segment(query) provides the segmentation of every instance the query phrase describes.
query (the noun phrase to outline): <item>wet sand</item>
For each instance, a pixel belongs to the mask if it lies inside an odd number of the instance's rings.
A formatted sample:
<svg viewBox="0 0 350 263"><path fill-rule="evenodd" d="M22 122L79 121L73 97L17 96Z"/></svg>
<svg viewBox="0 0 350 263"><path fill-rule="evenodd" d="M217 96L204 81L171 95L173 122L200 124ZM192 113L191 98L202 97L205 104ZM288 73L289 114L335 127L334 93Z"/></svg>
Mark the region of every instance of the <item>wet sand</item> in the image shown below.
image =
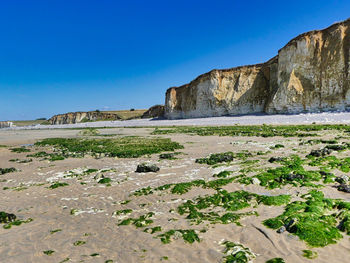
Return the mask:
<svg viewBox="0 0 350 263"><path fill-rule="evenodd" d="M213 189L194 188L183 196L163 193L137 197L129 194L143 187L155 187L169 183L186 182L196 179L212 180L214 174L224 170L232 171L237 175L242 167L241 161L234 161L228 166L213 167L203 164L195 163L195 159L219 152L265 151L277 143L285 144L285 148L275 150L269 155L261 157L257 166L272 166L266 160L271 156L287 156L296 152L302 156L320 145L307 145L299 146L299 138L284 138L196 136L177 134L161 136L183 144L185 148L180 150L176 160L159 160L158 154L137 158L69 158L61 161L49 162L33 158L33 163L13 163L8 160L17 158L25 160L27 153L13 153L8 148L28 144L32 144L38 140L51 137L76 137L80 130L59 129L55 130L0 130L0 144L8 146L0 149L0 168L15 167L21 171L0 175L0 210L15 214L21 219L33 218L32 222L6 229L0 228L0 262L61 262L68 258L67 262L105 262L109 259L119 263L138 262L201 262L205 263L222 262L224 247L219 243L223 240L238 242L252 250L257 256L254 262L262 262L275 257L281 257L287 262L346 262L350 251L349 237L345 235L337 244L311 249L319 254L317 259L309 260L302 256L302 250L310 248L297 237L286 232L281 234L262 225L263 220L280 215L284 207L259 205L256 209L260 216L247 216L240 220L242 226L231 224L208 224L192 225L183 216L169 211L185 201L198 196L215 193ZM118 222L123 216L112 215L114 211L129 208L133 210L131 217L137 217L151 211L155 213L153 226L161 225L164 230L190 228L199 230L206 228L207 232L199 234L201 241L192 244L186 243L181 239L174 240L169 244L162 244L156 236L146 233L132 225L118 226ZM286 186L281 189L267 190L262 186L233 183L223 187L229 191L242 190L260 194L292 194L294 200L301 193L305 193L310 189ZM63 177L71 170L78 172L88 168L113 170L101 172L112 179L111 187L98 184L94 173L85 176L80 180L76 177ZM151 136L153 128L113 128L100 130L104 134ZM135 173L136 165L142 162L156 163L160 168L158 173ZM342 193L329 185L322 189L326 197L340 198L350 202L350 194ZM50 182L59 181L70 185L49 190ZM334 138L335 134L331 132L324 132L323 138ZM42 251L54 250L51 256L45 255ZM74 246L75 241L85 241L82 245ZM3 188L28 187L21 190ZM120 203L126 200L132 200L124 206ZM39 150L29 146L33 153ZM54 234L49 231L62 229ZM73 216L71 210L77 211Z"/></svg>

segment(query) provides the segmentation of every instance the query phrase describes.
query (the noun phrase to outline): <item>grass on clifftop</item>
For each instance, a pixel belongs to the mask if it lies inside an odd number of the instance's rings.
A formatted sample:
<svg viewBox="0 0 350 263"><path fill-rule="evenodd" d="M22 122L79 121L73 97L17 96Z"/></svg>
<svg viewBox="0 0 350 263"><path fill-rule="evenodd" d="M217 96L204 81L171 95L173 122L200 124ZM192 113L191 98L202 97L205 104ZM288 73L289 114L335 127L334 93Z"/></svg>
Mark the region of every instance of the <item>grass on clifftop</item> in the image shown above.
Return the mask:
<svg viewBox="0 0 350 263"><path fill-rule="evenodd" d="M341 131L350 132L350 126L346 125L318 125L314 124L312 125L285 125L281 126L265 125L238 126L230 126L196 127L182 127L160 128L155 128L152 134L170 134L177 133L194 134L202 136L218 135L221 136L248 136L271 137L275 136L292 137L300 137L317 136L317 132L325 130L336 130Z"/></svg>
<svg viewBox="0 0 350 263"><path fill-rule="evenodd" d="M48 138L34 144L37 146L53 146L55 150L65 157L82 157L86 154L96 156L100 156L126 158L134 158L149 154L159 153L165 151L172 151L183 148L183 146L166 138L149 138L135 137L129 136L131 137L125 137L113 139L96 139L74 138Z"/></svg>

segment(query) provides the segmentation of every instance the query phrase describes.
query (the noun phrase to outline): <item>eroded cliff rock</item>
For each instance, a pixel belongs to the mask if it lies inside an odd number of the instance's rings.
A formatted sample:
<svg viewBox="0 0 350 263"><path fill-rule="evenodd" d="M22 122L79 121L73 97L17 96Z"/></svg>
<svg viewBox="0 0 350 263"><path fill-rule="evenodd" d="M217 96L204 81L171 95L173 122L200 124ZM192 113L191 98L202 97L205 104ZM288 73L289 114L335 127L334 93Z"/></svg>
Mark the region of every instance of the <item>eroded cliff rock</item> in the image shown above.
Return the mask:
<svg viewBox="0 0 350 263"><path fill-rule="evenodd" d="M164 113L165 107L164 105L155 105L151 107L145 112L144 112L141 118L153 118L164 117Z"/></svg>
<svg viewBox="0 0 350 263"><path fill-rule="evenodd" d="M278 55L266 63L221 70L213 70L200 76L188 84L168 89L166 93L165 110L165 116L170 119L179 118L202 117L257 113L289 113L312 112L328 110L345 110L350 108L350 19L333 25L323 30L311 31L300 35L289 42L286 46L279 50Z"/></svg>
<svg viewBox="0 0 350 263"><path fill-rule="evenodd" d="M14 127L13 122L5 121L0 121L0 128L4 128L13 127L13 125Z"/></svg>
<svg viewBox="0 0 350 263"><path fill-rule="evenodd" d="M115 120L120 119L118 115L114 113L99 111L92 111L88 112L72 112L64 114L59 114L54 116L49 119L50 124L70 124L84 122L94 121L111 120Z"/></svg>

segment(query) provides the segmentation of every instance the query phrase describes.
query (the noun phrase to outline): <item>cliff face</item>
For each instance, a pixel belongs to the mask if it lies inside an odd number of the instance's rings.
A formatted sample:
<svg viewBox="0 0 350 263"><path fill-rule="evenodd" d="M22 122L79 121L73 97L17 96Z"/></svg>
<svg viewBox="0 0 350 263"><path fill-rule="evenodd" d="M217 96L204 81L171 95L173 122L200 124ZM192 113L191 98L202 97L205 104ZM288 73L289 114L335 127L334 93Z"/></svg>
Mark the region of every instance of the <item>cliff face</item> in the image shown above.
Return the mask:
<svg viewBox="0 0 350 263"><path fill-rule="evenodd" d="M14 127L13 126L13 122L4 121L0 121L0 128Z"/></svg>
<svg viewBox="0 0 350 263"><path fill-rule="evenodd" d="M168 89L166 93L165 110L165 116L170 119L177 118L202 117L265 112L270 113L289 113L310 112L324 110L344 110L350 107L350 56L350 19L333 25L323 30L305 33L295 38L279 51L277 56L266 63L223 70L214 70L200 76L189 84Z"/></svg>
<svg viewBox="0 0 350 263"><path fill-rule="evenodd" d="M50 124L54 125L57 124L71 124L75 123L92 121L107 120L115 120L119 119L118 115L113 113L103 112L97 111L93 111L91 112L72 112L64 114L59 114L54 116L49 119Z"/></svg>
<svg viewBox="0 0 350 263"><path fill-rule="evenodd" d="M165 109L164 105L155 105L151 107L140 117L143 118L151 118L164 117L164 109Z"/></svg>
<svg viewBox="0 0 350 263"><path fill-rule="evenodd" d="M166 98L166 116L169 118L182 118L197 117L220 116L224 115L263 112L267 97L270 92L270 87L269 83L275 81L271 79L271 72L275 72L277 60L275 58L267 63L263 64L239 67L225 70L214 70L200 76L189 84L180 87L167 89Z"/></svg>

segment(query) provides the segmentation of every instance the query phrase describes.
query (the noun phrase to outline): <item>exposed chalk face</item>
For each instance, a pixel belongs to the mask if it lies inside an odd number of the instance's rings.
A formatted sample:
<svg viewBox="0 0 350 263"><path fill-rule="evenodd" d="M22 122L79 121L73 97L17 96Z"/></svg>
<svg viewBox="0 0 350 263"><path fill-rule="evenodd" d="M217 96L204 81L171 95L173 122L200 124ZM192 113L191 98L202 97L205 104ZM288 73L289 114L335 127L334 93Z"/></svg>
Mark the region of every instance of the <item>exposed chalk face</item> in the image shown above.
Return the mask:
<svg viewBox="0 0 350 263"><path fill-rule="evenodd" d="M89 112L72 112L64 114L60 114L56 115L49 119L50 124L54 125L61 124L71 124L83 122L88 121L109 120L115 120L120 119L118 115L113 113L97 111L93 111Z"/></svg>
<svg viewBox="0 0 350 263"><path fill-rule="evenodd" d="M0 128L14 127L13 126L13 122L3 121L1 121L0 124Z"/></svg>
<svg viewBox="0 0 350 263"><path fill-rule="evenodd" d="M323 30L307 32L293 39L279 51L277 56L265 63L222 70L214 70L200 76L188 84L168 89L166 93L165 110L165 116L170 119L181 118L202 117L258 113L289 113L312 112L331 110L345 110L350 108L350 18L348 20L335 24Z"/></svg>

